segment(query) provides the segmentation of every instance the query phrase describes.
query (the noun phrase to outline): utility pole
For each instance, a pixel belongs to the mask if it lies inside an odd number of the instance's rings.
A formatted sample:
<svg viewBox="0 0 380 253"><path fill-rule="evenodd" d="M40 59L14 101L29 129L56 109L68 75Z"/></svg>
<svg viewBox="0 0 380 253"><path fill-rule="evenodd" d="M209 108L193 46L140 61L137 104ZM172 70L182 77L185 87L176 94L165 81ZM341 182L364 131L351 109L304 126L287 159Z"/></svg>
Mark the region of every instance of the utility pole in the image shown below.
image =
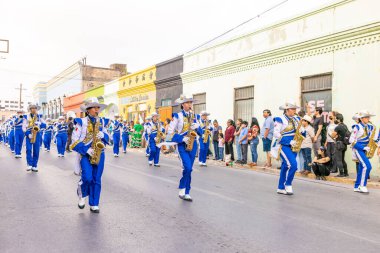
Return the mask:
<svg viewBox="0 0 380 253"><path fill-rule="evenodd" d="M27 90L22 88L23 87L22 83L20 83L20 87L18 88L16 88L14 89L19 90L19 108L21 111L22 107L21 105L22 101L22 91L25 90Z"/></svg>

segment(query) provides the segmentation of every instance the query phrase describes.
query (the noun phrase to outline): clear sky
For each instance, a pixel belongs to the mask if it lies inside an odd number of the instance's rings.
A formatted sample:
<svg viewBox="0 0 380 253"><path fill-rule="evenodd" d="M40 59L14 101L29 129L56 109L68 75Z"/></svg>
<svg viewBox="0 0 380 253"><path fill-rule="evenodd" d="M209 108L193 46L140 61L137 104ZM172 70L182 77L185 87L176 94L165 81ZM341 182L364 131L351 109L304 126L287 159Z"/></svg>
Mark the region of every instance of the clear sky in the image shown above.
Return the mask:
<svg viewBox="0 0 380 253"><path fill-rule="evenodd" d="M129 72L133 72L171 58L184 53L275 5L284 0L107 0L32 0L0 0L0 39L10 39L10 51L8 55L0 54L0 99L15 97L17 92L14 88L23 83L30 93L34 84L40 81L46 81L82 57L87 55L87 65L106 67L113 63L126 63ZM284 5L252 21L222 38L222 40L257 29L258 27L294 16L339 0L289 0Z"/></svg>

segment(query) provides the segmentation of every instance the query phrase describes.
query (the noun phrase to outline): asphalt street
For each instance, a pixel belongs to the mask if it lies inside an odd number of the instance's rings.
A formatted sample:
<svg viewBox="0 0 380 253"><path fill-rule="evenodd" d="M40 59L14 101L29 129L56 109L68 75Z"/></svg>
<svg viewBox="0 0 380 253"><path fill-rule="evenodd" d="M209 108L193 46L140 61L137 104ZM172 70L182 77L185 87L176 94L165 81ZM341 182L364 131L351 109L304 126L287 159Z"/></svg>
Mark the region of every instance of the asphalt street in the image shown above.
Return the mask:
<svg viewBox="0 0 380 253"><path fill-rule="evenodd" d="M371 189L369 196L355 193L350 185L301 179L295 179L293 187L296 195L288 196L276 194L278 176L260 172L228 168L217 165L210 165L206 168L195 167L192 180L192 203L178 199L178 183L181 173L180 160L170 157L161 157L161 168L149 167L143 152L130 152L115 159L107 149L106 164L102 180L102 191L99 214L90 213L88 206L82 210L77 208L76 186L79 178L72 173L76 153L67 154L65 158L58 158L55 149L48 153L41 151L38 173L26 172L25 153L22 159L16 160L5 146L1 145L0 150L0 252L259 252L380 252L380 190Z"/></svg>

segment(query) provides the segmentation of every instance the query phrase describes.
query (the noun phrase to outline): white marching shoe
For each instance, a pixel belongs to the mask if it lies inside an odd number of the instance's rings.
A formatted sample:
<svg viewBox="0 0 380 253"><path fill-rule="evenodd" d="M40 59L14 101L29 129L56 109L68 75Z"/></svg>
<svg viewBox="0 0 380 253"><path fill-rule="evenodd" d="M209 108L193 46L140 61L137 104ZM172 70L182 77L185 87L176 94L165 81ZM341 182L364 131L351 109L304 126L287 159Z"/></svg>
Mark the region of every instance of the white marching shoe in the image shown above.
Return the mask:
<svg viewBox="0 0 380 253"><path fill-rule="evenodd" d="M366 186L359 186L358 189L360 193L369 194L369 192Z"/></svg>
<svg viewBox="0 0 380 253"><path fill-rule="evenodd" d="M153 165L153 161L149 161L148 163L150 167L151 166Z"/></svg>
<svg viewBox="0 0 380 253"><path fill-rule="evenodd" d="M359 188L354 188L354 192L360 192Z"/></svg>
<svg viewBox="0 0 380 253"><path fill-rule="evenodd" d="M27 171L31 171L32 170L32 166L27 166L26 172Z"/></svg>
<svg viewBox="0 0 380 253"><path fill-rule="evenodd" d="M288 195L293 195L293 191L292 186L285 186L285 189Z"/></svg>
<svg viewBox="0 0 380 253"><path fill-rule="evenodd" d="M183 200L191 202L193 201L190 195L188 194L186 194L183 199Z"/></svg>
<svg viewBox="0 0 380 253"><path fill-rule="evenodd" d="M181 189L180 188L179 194L179 198L184 199L185 195L186 195L185 192L185 188Z"/></svg>
<svg viewBox="0 0 380 253"><path fill-rule="evenodd" d="M33 167L31 168L32 172L38 172L38 171L37 167Z"/></svg>
<svg viewBox="0 0 380 253"><path fill-rule="evenodd" d="M99 207L97 206L90 206L90 211L93 213L99 213L100 211Z"/></svg>
<svg viewBox="0 0 380 253"><path fill-rule="evenodd" d="M284 189L277 189L277 193L279 194L288 195L287 191Z"/></svg>
<svg viewBox="0 0 380 253"><path fill-rule="evenodd" d="M78 206L79 209L83 209L85 207L86 199L86 198L79 197Z"/></svg>

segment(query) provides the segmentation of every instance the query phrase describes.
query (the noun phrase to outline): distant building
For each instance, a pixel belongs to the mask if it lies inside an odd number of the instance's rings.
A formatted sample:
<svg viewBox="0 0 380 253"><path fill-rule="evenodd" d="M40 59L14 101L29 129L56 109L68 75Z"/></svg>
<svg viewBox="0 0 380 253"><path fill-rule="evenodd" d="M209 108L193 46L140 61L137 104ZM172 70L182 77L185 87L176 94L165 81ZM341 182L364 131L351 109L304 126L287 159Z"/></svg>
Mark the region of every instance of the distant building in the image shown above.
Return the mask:
<svg viewBox="0 0 380 253"><path fill-rule="evenodd" d="M33 91L33 95L35 102L41 105L41 113L46 117L56 119L66 111L73 110L75 113L79 114L79 109L80 105L84 101L77 101L85 98L86 97L78 94L82 93L84 94L88 91L93 90L107 82L118 78L126 73L126 64L112 64L110 68L94 67L86 64L86 58L84 58L70 66L54 77L45 83L41 82L35 85ZM76 97L72 99L65 99L68 97ZM71 110L66 110L65 107L70 109ZM69 104L64 105L65 102Z"/></svg>

